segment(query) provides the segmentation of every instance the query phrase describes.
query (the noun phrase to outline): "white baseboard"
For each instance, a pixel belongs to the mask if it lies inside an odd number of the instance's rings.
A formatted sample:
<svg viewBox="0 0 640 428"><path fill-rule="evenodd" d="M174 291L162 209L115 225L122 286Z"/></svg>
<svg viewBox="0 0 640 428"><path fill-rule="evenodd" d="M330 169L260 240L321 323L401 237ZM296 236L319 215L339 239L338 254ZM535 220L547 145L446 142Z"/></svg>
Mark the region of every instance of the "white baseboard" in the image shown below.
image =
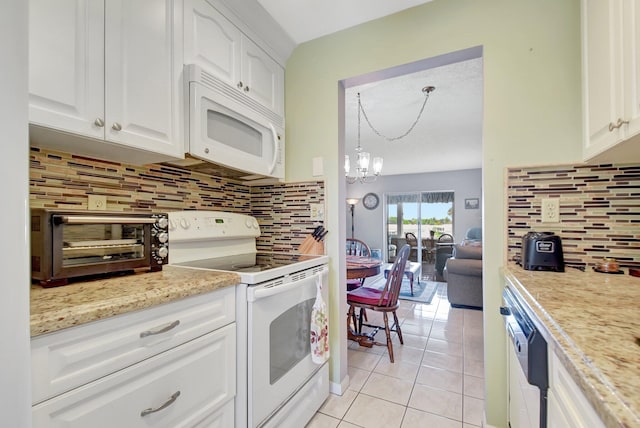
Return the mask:
<svg viewBox="0 0 640 428"><path fill-rule="evenodd" d="M350 379L348 373L342 380L340 383L330 382L330 393L342 396L347 389L350 383Z"/></svg>

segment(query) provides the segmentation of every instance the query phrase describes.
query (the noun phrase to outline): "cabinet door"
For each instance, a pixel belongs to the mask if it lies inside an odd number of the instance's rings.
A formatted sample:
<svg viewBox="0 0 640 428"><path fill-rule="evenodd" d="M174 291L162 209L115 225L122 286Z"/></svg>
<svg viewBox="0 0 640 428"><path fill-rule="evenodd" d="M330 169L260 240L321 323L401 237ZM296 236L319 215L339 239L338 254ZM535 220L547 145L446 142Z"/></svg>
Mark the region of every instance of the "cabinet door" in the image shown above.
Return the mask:
<svg viewBox="0 0 640 428"><path fill-rule="evenodd" d="M29 119L31 123L83 135L103 139L105 128L99 125L104 119L104 42L104 2L100 0L83 1L75 0L29 0Z"/></svg>
<svg viewBox="0 0 640 428"><path fill-rule="evenodd" d="M134 1L114 0L106 3L105 16L105 136L106 140L154 152L181 157L184 153L182 126L182 86L180 82L182 59L182 2L169 0L140 0Z"/></svg>
<svg viewBox="0 0 640 428"><path fill-rule="evenodd" d="M626 0L624 3L623 47L624 51L623 59L624 63L624 78L625 96L625 117L629 122L626 130L627 134L627 138L640 134L640 4L635 0Z"/></svg>
<svg viewBox="0 0 640 428"><path fill-rule="evenodd" d="M558 427L567 428L604 428L604 425L590 403L589 403L582 390L571 377L555 353L549 354L549 380L550 384L548 396L548 428Z"/></svg>
<svg viewBox="0 0 640 428"><path fill-rule="evenodd" d="M584 119L585 133L585 158L590 158L612 146L623 139L624 127L610 129L610 124L615 124L623 115L624 104L623 99L622 44L622 12L621 1L583 0L582 5L583 39L583 69L584 101L585 115Z"/></svg>
<svg viewBox="0 0 640 428"><path fill-rule="evenodd" d="M206 0L188 0L185 4L185 64L197 64L229 85L236 87L241 84L240 71L241 64L240 57L241 34L240 30L224 17Z"/></svg>
<svg viewBox="0 0 640 428"><path fill-rule="evenodd" d="M564 413L561 404L556 397L553 391L548 391L548 407L547 422L547 428L567 428L572 426L570 421Z"/></svg>
<svg viewBox="0 0 640 428"><path fill-rule="evenodd" d="M224 415L218 414L219 410L232 402L236 392L235 323L115 373L34 406L32 411L34 427L73 428L153 427L182 428L197 426L214 426L230 418L229 410L223 411Z"/></svg>
<svg viewBox="0 0 640 428"><path fill-rule="evenodd" d="M243 50L242 55L242 76L244 84L243 91L253 99L273 112L280 116L284 116L284 104L283 100L284 86L284 71L280 65L270 57L257 45L246 37L243 37L242 46Z"/></svg>

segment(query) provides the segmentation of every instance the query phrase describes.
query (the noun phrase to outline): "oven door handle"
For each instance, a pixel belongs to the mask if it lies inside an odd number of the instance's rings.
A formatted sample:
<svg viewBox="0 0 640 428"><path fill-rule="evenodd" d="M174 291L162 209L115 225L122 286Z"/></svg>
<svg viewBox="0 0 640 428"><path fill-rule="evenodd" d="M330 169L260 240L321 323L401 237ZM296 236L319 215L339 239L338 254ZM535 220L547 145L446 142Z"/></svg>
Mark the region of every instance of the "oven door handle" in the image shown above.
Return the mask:
<svg viewBox="0 0 640 428"><path fill-rule="evenodd" d="M329 270L324 268L315 275L302 279L278 285L264 286L249 287L247 298L248 302L252 302L289 291L290 290L300 287L300 281L313 281L318 276L322 275Z"/></svg>
<svg viewBox="0 0 640 428"><path fill-rule="evenodd" d="M54 215L53 220L54 224L114 224L136 224L145 223L153 224L157 222L157 219L153 218L143 217L96 216L82 216L60 215Z"/></svg>

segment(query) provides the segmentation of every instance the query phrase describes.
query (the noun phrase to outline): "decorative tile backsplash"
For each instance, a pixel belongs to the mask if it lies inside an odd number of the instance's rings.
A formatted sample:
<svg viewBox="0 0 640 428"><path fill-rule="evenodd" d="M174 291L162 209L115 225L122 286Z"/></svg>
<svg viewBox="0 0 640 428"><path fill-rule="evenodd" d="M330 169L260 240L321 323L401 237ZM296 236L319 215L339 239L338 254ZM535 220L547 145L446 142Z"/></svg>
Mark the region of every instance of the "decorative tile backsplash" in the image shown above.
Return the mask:
<svg viewBox="0 0 640 428"><path fill-rule="evenodd" d="M319 223L310 221L310 203L325 203L324 182L284 183L260 186L248 186L239 181L211 176L179 168L157 164L136 166L94 159L32 147L30 154L30 206L37 208L87 209L87 194L105 195L107 199L107 209L111 211L165 212L187 209L220 210L251 214L258 218L263 233L257 242L259 251L272 251L285 252L297 249L307 233L311 232Z"/></svg>
<svg viewBox="0 0 640 428"><path fill-rule="evenodd" d="M262 227L263 234L258 241L258 251L289 252L296 249L308 234L312 233L315 227L324 223L311 220L309 203L325 203L325 191L324 182L301 182L288 184L251 187L251 207L252 215L256 217ZM281 233L286 229L287 233Z"/></svg>
<svg viewBox="0 0 640 428"><path fill-rule="evenodd" d="M507 170L508 236L508 260L520 255L521 237L530 231L551 231L561 236L565 260L568 265L580 265L593 266L604 257L616 258L622 267L640 267L640 165L577 165L522 168L511 168ZM541 201L546 198L559 198L560 223L541 223Z"/></svg>

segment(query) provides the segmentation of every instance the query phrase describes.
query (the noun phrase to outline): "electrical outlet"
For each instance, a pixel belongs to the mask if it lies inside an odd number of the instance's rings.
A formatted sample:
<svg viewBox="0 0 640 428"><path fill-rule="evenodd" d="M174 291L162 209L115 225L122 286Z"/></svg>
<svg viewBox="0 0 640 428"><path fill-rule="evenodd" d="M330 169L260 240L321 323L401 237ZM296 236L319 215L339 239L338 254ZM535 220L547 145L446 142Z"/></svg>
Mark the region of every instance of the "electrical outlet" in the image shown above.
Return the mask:
<svg viewBox="0 0 640 428"><path fill-rule="evenodd" d="M310 204L310 219L313 221L323 221L324 219L324 208L323 204Z"/></svg>
<svg viewBox="0 0 640 428"><path fill-rule="evenodd" d="M560 210L559 202L560 202L558 198L548 198L542 200L541 207L541 223L557 223L560 221L559 208Z"/></svg>
<svg viewBox="0 0 640 428"><path fill-rule="evenodd" d="M106 196L102 195L88 195L88 209L91 210L106 210L107 208L107 200Z"/></svg>

